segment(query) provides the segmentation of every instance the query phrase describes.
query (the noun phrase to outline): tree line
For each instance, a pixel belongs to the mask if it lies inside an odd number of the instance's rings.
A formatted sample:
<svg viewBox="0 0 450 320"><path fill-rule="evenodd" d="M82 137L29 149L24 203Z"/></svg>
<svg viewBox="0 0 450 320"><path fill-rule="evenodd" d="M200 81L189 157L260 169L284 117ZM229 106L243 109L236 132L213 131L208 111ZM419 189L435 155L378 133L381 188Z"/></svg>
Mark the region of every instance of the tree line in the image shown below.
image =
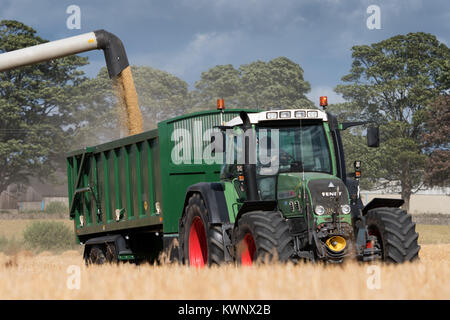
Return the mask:
<svg viewBox="0 0 450 320"><path fill-rule="evenodd" d="M364 128L355 128L342 132L349 170L354 160L363 160L362 188L384 188L397 184L408 207L410 195L423 186L449 186L450 120L449 104L450 72L450 50L432 34L417 32L392 37L376 43L351 47L353 61L349 73L335 89L347 102L329 105L329 110L341 120L352 121L373 121L379 123L382 142L380 148L369 150L365 145ZM5 72L0 75L0 193L13 183L27 183L29 176L51 179L53 173L65 165L64 154L71 150L119 138L123 133L115 96L106 68L102 68L96 77L88 78L79 68L89 63L87 58L75 55ZM230 64L216 66L202 73L191 91L184 80L169 73L146 66L132 66L132 71L138 93L145 129L155 128L158 122L185 113L215 108L217 98L225 98L227 108L237 107L261 110L288 108L314 108L315 104L306 97L311 88L300 65L284 56L267 61L256 61L236 68ZM47 42L32 28L18 21L4 20L0 22L0 53Z"/></svg>

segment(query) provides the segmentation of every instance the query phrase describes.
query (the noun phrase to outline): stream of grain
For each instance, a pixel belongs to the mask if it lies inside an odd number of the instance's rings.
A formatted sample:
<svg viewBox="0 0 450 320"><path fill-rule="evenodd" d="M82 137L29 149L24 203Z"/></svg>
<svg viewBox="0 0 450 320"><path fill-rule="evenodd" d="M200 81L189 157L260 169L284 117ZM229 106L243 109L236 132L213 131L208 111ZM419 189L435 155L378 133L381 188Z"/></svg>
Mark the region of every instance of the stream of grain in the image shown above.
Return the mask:
<svg viewBox="0 0 450 320"><path fill-rule="evenodd" d="M120 108L120 121L123 126L127 128L128 132L128 135L132 135L140 133L143 131L143 124L142 115L139 107L137 94L130 66L127 66L113 81L113 87L118 100L118 108Z"/></svg>

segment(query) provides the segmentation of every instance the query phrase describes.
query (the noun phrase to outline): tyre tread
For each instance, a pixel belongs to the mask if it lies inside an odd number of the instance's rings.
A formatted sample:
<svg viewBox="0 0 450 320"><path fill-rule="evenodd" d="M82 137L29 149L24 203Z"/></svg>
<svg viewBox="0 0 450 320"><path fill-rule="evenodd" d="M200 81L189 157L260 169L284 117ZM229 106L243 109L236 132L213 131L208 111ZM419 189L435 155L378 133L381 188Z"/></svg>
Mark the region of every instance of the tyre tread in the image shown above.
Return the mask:
<svg viewBox="0 0 450 320"><path fill-rule="evenodd" d="M415 229L416 224L412 220L412 216L402 209L398 208L393 208L383 207L381 208L374 208L367 213L367 223L369 226L376 225L382 235L384 251L384 260L388 262L401 263L418 259L418 255L420 248L418 241L419 236Z"/></svg>

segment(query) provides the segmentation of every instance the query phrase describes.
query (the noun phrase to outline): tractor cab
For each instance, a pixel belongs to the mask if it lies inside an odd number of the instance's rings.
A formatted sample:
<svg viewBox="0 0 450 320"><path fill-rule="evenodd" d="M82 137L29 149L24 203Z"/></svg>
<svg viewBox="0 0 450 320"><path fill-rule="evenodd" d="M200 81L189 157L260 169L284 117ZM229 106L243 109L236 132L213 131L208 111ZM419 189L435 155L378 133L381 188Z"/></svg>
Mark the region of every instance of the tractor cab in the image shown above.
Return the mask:
<svg viewBox="0 0 450 320"><path fill-rule="evenodd" d="M257 190L259 200L275 200L280 197L275 192L275 181L273 181L276 176L307 177L314 175L336 175L336 165L332 158L333 151L327 127L323 125L327 118L326 114L319 110L296 109L292 110L270 111L248 115L253 132L243 132L242 127L242 121L239 117L232 120L225 125L233 130L226 130L226 160L222 170L222 179L228 179L239 178L239 172L243 170L243 166L245 161L244 138L251 138L249 149L249 160L255 167L258 183ZM242 186L244 181L241 178Z"/></svg>

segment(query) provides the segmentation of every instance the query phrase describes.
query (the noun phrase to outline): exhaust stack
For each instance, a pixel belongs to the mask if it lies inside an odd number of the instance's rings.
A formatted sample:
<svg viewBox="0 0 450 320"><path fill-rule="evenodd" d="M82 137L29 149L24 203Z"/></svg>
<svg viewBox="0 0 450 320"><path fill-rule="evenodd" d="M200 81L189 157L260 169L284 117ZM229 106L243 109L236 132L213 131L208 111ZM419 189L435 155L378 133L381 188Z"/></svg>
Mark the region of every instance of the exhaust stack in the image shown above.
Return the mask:
<svg viewBox="0 0 450 320"><path fill-rule="evenodd" d="M243 167L244 171L244 175L246 188L247 200L251 201L255 201L259 200L256 178L256 163L252 163L257 160L253 158L251 154L252 153L256 154L256 145L253 144L256 140L248 114L244 111L241 110L240 117L243 123L242 129L244 130L243 140L244 152L245 158Z"/></svg>
<svg viewBox="0 0 450 320"><path fill-rule="evenodd" d="M126 105L127 113L127 123L129 134L136 134L142 132L142 120L139 107L137 103L137 95L132 78L128 60L122 41L115 35L104 30L99 30L76 36L41 44L26 48L0 54L0 72L9 70L20 67L67 56L97 49L103 50L108 71L109 77L119 83L120 93L118 100Z"/></svg>

